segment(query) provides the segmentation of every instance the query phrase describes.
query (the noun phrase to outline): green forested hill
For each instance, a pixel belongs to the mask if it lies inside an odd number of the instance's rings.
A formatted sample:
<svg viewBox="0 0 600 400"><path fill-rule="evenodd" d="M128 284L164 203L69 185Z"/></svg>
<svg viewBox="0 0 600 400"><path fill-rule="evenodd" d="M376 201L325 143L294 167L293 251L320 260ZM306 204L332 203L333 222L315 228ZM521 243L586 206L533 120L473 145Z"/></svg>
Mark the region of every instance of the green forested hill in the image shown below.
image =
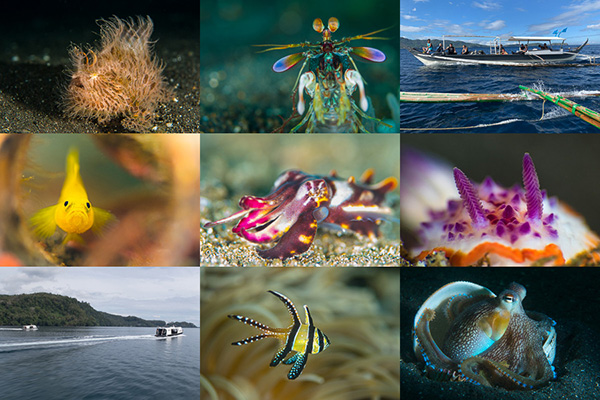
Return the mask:
<svg viewBox="0 0 600 400"><path fill-rule="evenodd" d="M426 46L427 40L425 39L409 39L401 36L400 41L401 48L415 48L420 49ZM448 37L446 40L446 47L451 42L455 48L460 48L465 43L468 47L481 47L481 44L466 42L458 40L452 40ZM438 44L442 42L442 39L436 38L431 38L434 50L437 48Z"/></svg>
<svg viewBox="0 0 600 400"><path fill-rule="evenodd" d="M124 317L98 311L91 307L89 303L81 302L74 298L46 293L37 293L33 294L9 295L0 295L0 325L5 326L32 324L40 326L118 326L147 327L161 325L166 325L165 321L155 320L146 320L133 316ZM195 327L195 325L187 323L179 323L184 327Z"/></svg>

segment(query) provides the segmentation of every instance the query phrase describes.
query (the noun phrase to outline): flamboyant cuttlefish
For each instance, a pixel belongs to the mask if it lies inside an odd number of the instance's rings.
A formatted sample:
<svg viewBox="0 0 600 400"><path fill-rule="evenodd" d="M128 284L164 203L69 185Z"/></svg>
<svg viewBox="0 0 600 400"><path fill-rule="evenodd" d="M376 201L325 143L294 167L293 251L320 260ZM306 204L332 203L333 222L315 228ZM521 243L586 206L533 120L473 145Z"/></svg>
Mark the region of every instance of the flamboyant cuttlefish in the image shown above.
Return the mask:
<svg viewBox="0 0 600 400"><path fill-rule="evenodd" d="M456 189L448 198L441 196L443 204L429 202L430 208L421 214L406 209L404 214L422 215L418 232L421 245L412 250L411 255L420 260L437 251L444 251L453 266L472 265L484 261L492 265L563 265L583 254L587 254L597 261L598 255L595 250L600 243L600 238L588 228L583 218L566 205L555 198L550 198L540 187L538 178L531 156L526 152L523 158L523 188L516 185L511 188L500 187L489 176L480 184L473 184L459 168L445 172L439 165L431 164L434 177L428 175L431 171L426 168L412 169L403 163L412 160L424 165L423 156L403 153L402 180L410 187L418 178L422 183L443 180L449 185L452 175ZM401 193L401 208L418 202L422 195L415 196L407 187L405 194ZM424 193L436 193L429 188Z"/></svg>
<svg viewBox="0 0 600 400"><path fill-rule="evenodd" d="M306 323L301 322L300 317L296 308L290 299L278 292L270 290L268 291L282 301L287 307L292 319L292 324L287 328L271 328L250 318L239 315L228 315L228 317L254 327L264 332L262 334L247 338L231 344L238 346L246 344L269 337L276 338L282 341L284 345L275 355L269 366L277 366L282 362L287 365L292 364L293 365L287 376L292 380L297 378L301 373L306 365L308 354L316 354L326 349L330 344L328 337L319 329L315 327L308 307L304 305L306 316ZM296 351L294 355L285 360L283 359L292 351Z"/></svg>
<svg viewBox="0 0 600 400"><path fill-rule="evenodd" d="M345 180L338 178L334 170L329 176L309 175L297 170L286 171L277 178L270 194L263 198L251 196L243 196L239 203L242 210L218 221L206 223L203 227L210 227L242 218L233 229L234 233L253 243L268 243L278 241L273 248L257 251L260 256L267 259L279 258L284 259L306 252L311 246L319 224L329 225L351 231L374 240L379 233L379 226L384 218L392 213L391 209L382 205L386 193L394 189L398 183L395 178L389 177L377 184L371 185L374 173L373 169L367 169L358 184L353 176Z"/></svg>
<svg viewBox="0 0 600 400"><path fill-rule="evenodd" d="M532 389L542 386L555 377L553 363L556 351L556 340L555 321L543 314L524 310L522 304L527 291L522 285L513 282L498 296L485 287L469 282L453 282L442 287L429 297L416 314L413 327L413 346L417 358L425 363L428 374L457 381L466 381L487 386L498 386L509 390L520 389Z"/></svg>

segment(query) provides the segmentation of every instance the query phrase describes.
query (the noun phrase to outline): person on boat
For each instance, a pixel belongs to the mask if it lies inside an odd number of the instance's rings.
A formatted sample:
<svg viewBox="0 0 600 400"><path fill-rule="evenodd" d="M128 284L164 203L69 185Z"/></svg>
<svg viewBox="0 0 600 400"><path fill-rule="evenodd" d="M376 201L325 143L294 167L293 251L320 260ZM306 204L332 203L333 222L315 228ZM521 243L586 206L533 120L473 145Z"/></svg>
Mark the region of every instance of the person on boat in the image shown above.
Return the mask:
<svg viewBox="0 0 600 400"><path fill-rule="evenodd" d="M453 45L454 44L450 43L446 50L449 55L454 55L456 54L456 50Z"/></svg>
<svg viewBox="0 0 600 400"><path fill-rule="evenodd" d="M528 50L528 46L524 44L521 44L520 48L518 52L518 53L522 53L523 54L527 52Z"/></svg>
<svg viewBox="0 0 600 400"><path fill-rule="evenodd" d="M422 49L423 53L430 54L432 49L432 46L431 39L428 39L427 42L426 47L423 47Z"/></svg>
<svg viewBox="0 0 600 400"><path fill-rule="evenodd" d="M469 51L466 45L463 45L462 52L461 54L469 54Z"/></svg>
<svg viewBox="0 0 600 400"><path fill-rule="evenodd" d="M500 54L503 55L507 55L508 53L505 49L501 43L500 46Z"/></svg>
<svg viewBox="0 0 600 400"><path fill-rule="evenodd" d="M544 42L541 48L543 50L548 50L549 48L547 44L545 43Z"/></svg>
<svg viewBox="0 0 600 400"><path fill-rule="evenodd" d="M438 53L443 53L444 49L443 48L442 42L441 44L440 42L435 52Z"/></svg>

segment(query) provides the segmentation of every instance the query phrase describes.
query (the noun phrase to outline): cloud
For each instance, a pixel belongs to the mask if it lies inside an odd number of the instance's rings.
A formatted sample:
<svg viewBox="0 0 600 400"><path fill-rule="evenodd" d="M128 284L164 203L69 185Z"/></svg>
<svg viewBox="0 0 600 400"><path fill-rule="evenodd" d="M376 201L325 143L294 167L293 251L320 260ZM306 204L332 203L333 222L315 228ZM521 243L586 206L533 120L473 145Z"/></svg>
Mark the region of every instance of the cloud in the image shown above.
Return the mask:
<svg viewBox="0 0 600 400"><path fill-rule="evenodd" d="M499 9L502 7L497 3L492 2L490 1L485 1L481 3L479 2L474 2L471 4L475 7L477 7L487 11L492 10Z"/></svg>
<svg viewBox="0 0 600 400"><path fill-rule="evenodd" d="M497 20L495 21L490 23L483 26L484 29L487 30L498 30L503 28L506 26L505 21L501 20Z"/></svg>
<svg viewBox="0 0 600 400"><path fill-rule="evenodd" d="M421 21L423 20L415 16L411 15L403 15L402 17L407 20Z"/></svg>
<svg viewBox="0 0 600 400"><path fill-rule="evenodd" d="M418 27L414 26L400 25L400 31L403 32L420 32L428 28L426 27Z"/></svg>
<svg viewBox="0 0 600 400"><path fill-rule="evenodd" d="M597 24L593 25L587 25L586 29L590 29L594 30L596 29L600 29L600 24Z"/></svg>
<svg viewBox="0 0 600 400"><path fill-rule="evenodd" d="M416 12L417 10L415 6L412 10L412 12Z"/></svg>
<svg viewBox="0 0 600 400"><path fill-rule="evenodd" d="M427 2L430 0L414 0L415 3L423 2Z"/></svg>
<svg viewBox="0 0 600 400"><path fill-rule="evenodd" d="M543 32L552 31L560 27L566 27L570 25L574 26L581 24L581 20L587 16L587 13L598 11L600 11L600 0L587 0L577 4L573 4L569 6L569 10L554 17L548 22L529 26L529 30L533 32Z"/></svg>

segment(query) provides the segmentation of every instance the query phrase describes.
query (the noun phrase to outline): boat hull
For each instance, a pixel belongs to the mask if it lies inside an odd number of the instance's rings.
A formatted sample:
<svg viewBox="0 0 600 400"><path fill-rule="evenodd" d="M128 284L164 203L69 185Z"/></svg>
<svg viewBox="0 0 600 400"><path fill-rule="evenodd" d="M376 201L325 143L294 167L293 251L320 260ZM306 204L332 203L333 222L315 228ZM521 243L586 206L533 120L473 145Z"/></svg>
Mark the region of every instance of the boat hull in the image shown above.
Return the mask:
<svg viewBox="0 0 600 400"><path fill-rule="evenodd" d="M534 51L523 54L509 54L505 55L499 54L465 54L447 55L442 53L424 54L415 49L408 49L414 56L425 65L455 64L459 63L470 64L497 65L513 65L517 66L538 65L553 63L562 63L574 61L583 45L571 52L563 51Z"/></svg>
<svg viewBox="0 0 600 400"><path fill-rule="evenodd" d="M160 338L164 338L180 336L183 334L183 329L180 327L157 327L155 336Z"/></svg>

